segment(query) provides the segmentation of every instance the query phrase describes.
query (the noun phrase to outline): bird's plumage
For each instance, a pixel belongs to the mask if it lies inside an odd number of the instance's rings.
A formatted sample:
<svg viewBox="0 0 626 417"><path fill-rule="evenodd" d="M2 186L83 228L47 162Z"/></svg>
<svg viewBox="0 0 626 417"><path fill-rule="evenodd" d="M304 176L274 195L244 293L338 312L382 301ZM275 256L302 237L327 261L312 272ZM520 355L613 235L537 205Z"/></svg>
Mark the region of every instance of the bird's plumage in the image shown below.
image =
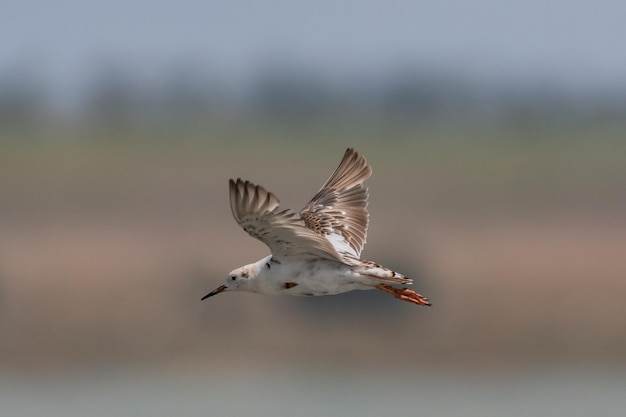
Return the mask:
<svg viewBox="0 0 626 417"><path fill-rule="evenodd" d="M279 200L275 195L267 191L262 187L240 179L235 180L230 179L230 188L231 209L236 220L249 235L260 240L269 247L275 260L281 262L287 257L294 258L321 258L342 261L341 256L324 236L315 232L306 226L303 220L290 210L279 210Z"/></svg>
<svg viewBox="0 0 626 417"><path fill-rule="evenodd" d="M300 216L309 228L331 240L336 250L342 254L348 254L358 258L366 242L367 230L369 222L369 215L367 211L368 197L368 189L363 187L363 182L371 175L372 171L364 158L350 147L345 153L343 158L338 167L308 204L300 212Z"/></svg>
<svg viewBox="0 0 626 417"><path fill-rule="evenodd" d="M427 299L414 291L404 288L397 288L390 284L411 284L412 280L386 267L359 257L366 242L369 217L367 209L369 191L362 184L373 173L365 159L350 147L345 153L338 167L306 206L298 213L280 207L279 198L262 187L241 179L229 180L230 205L235 220L249 235L265 243L272 255L232 271L224 284L208 294L203 299L225 291L239 290L271 294L281 294L311 296L336 294L357 289L378 289L400 299L422 305L430 305Z"/></svg>
<svg viewBox="0 0 626 417"><path fill-rule="evenodd" d="M229 181L231 209L234 217L247 233L265 243L278 261L286 257L316 257L335 260L348 264L353 264L355 259L359 257L366 240L369 215L366 208L368 195L367 190L362 184L371 174L371 169L364 158L351 148L346 151L338 167L308 204L297 214L288 209L279 210L279 199L272 193L260 186L240 179Z"/></svg>

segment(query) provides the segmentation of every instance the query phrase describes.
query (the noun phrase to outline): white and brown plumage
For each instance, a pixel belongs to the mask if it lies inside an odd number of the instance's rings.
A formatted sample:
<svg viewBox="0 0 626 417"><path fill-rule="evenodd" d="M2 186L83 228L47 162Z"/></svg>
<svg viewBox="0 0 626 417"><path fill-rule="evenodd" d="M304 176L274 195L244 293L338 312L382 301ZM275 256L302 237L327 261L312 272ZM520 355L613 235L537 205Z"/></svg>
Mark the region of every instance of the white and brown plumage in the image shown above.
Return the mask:
<svg viewBox="0 0 626 417"><path fill-rule="evenodd" d="M231 272L225 283L202 298L202 300L225 291L247 291L268 294L280 294L302 296L332 295L354 290L378 289L399 299L422 305L430 305L428 299L408 288L397 288L391 284L411 284L413 280L373 262L360 259L360 254L365 244L369 219L367 208L368 190L362 185L372 172L365 159L350 147L335 171L308 204L297 214L288 209L280 210L277 196L262 187L240 179L229 181L231 211L235 219L247 233L265 243L270 249L271 255L251 264L239 268Z"/></svg>

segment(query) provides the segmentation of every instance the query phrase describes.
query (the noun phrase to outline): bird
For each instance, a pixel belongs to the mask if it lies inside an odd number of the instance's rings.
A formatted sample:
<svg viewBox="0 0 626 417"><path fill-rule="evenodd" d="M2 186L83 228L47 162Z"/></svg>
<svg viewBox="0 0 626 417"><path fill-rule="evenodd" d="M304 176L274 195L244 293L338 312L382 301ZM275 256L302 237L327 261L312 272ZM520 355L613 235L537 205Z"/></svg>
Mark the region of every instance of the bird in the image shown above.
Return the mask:
<svg viewBox="0 0 626 417"><path fill-rule="evenodd" d="M430 300L418 293L402 286L412 284L412 279L372 261L361 259L360 255L365 244L369 222L368 203L368 190L362 183L371 176L372 170L365 158L351 148L347 148L337 168L305 207L298 214L289 209L281 209L279 199L261 186L240 178L229 180L230 207L236 222L251 236L267 245L271 254L255 262L231 271L223 284L200 299L204 300L224 292L241 291L274 295L313 296L334 295L354 290L364 290L377 289L398 299L420 305L431 306Z"/></svg>

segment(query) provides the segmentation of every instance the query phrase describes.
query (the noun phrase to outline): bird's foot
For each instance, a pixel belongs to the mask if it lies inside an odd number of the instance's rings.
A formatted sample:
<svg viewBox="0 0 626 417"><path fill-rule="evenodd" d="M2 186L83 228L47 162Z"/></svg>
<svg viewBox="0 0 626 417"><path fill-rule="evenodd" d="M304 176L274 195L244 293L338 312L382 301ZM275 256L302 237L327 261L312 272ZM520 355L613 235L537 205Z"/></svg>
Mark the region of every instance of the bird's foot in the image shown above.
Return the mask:
<svg viewBox="0 0 626 417"><path fill-rule="evenodd" d="M378 284L376 288L393 296L398 299L406 301L420 305L430 306L431 304L427 298L414 291L407 288L397 288L390 285L384 284Z"/></svg>

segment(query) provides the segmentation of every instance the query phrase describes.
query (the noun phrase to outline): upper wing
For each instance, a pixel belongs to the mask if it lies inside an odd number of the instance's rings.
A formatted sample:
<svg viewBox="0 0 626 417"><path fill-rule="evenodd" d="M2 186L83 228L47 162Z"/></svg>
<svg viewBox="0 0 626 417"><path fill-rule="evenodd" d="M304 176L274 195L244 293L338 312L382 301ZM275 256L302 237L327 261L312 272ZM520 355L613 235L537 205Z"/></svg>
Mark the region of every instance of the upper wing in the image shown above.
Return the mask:
<svg viewBox="0 0 626 417"><path fill-rule="evenodd" d="M305 225L316 233L325 236L339 254L359 258L365 244L369 219L367 208L368 191L362 184L372 173L371 168L367 165L367 161L352 148L348 148L345 153L338 167L313 198L300 213Z"/></svg>
<svg viewBox="0 0 626 417"><path fill-rule="evenodd" d="M229 185L231 209L234 217L247 233L263 242L270 248L273 258L279 261L286 257L318 257L340 261L343 260L333 246L323 235L317 233L305 226L304 222L288 209L279 211L279 199L272 193L267 191L262 187L240 179L235 180L230 179Z"/></svg>

